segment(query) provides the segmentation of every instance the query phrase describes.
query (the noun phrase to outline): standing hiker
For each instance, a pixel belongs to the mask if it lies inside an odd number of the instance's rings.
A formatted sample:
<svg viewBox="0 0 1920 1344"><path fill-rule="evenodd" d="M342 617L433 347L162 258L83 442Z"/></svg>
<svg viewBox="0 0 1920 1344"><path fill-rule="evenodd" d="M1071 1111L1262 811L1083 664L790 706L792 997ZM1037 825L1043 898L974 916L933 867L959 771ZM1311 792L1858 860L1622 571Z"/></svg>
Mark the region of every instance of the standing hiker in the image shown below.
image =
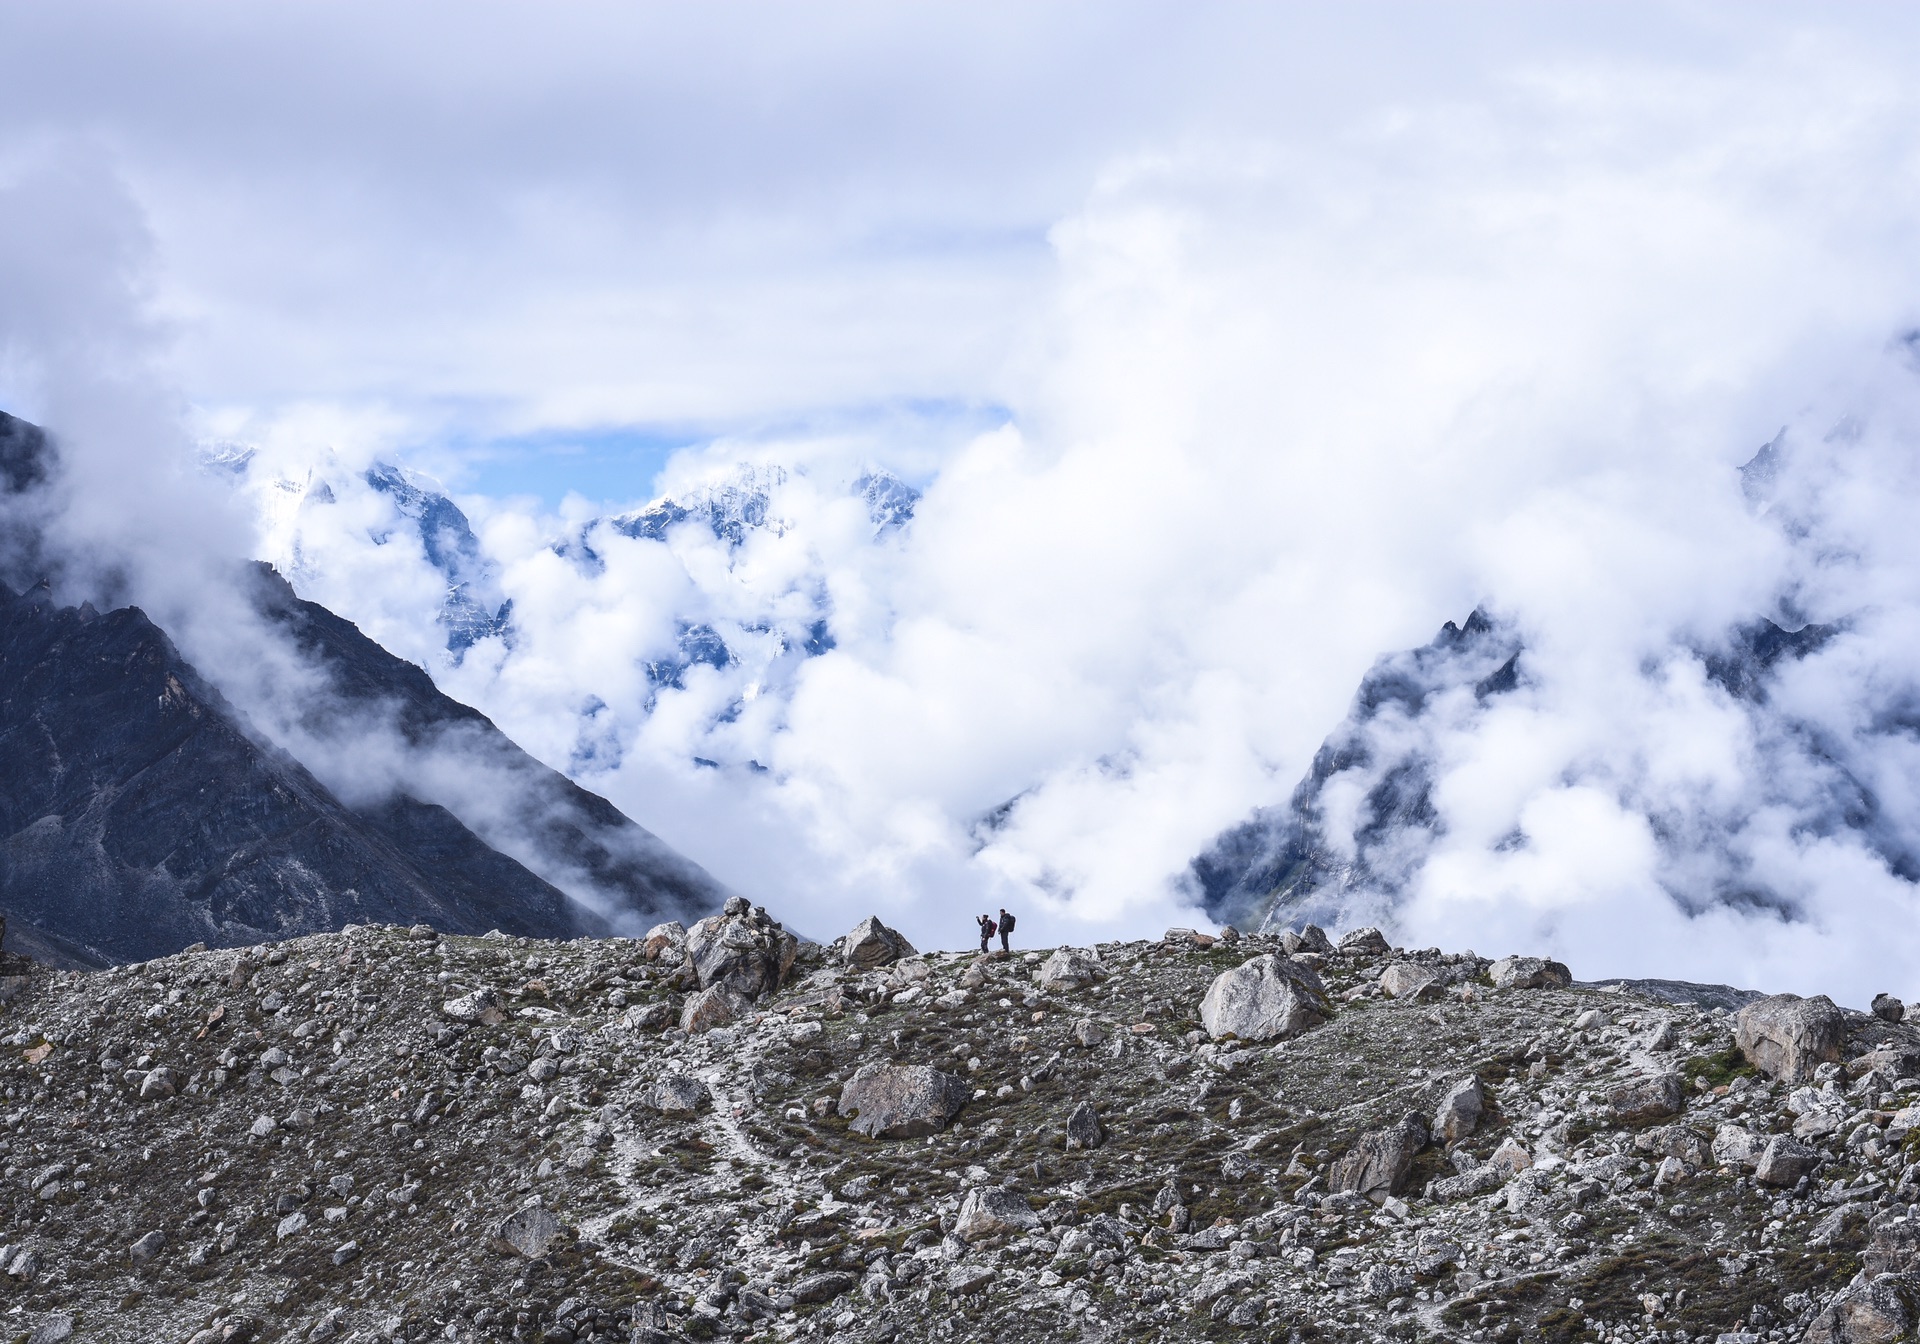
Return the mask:
<svg viewBox="0 0 1920 1344"><path fill-rule="evenodd" d="M1010 953L1009 937L1015 926L1015 917L1003 908L999 910L998 931L1001 942L1003 953Z"/></svg>
<svg viewBox="0 0 1920 1344"><path fill-rule="evenodd" d="M980 952L985 955L989 950L989 941L997 931L998 927L993 919L983 914L976 917L980 933Z"/></svg>

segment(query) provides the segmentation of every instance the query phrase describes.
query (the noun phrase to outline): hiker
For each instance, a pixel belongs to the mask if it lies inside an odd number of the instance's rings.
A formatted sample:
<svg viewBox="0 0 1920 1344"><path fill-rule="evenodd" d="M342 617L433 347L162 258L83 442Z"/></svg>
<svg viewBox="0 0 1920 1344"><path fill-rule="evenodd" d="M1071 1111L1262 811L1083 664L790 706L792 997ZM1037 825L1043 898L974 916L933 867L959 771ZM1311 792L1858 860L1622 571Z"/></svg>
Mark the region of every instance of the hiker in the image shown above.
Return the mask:
<svg viewBox="0 0 1920 1344"><path fill-rule="evenodd" d="M999 910L998 931L1003 952L1010 954L1009 937L1015 926L1015 917L1003 908Z"/></svg>
<svg viewBox="0 0 1920 1344"><path fill-rule="evenodd" d="M983 955L989 952L989 941L998 930L997 924L988 916L983 914L976 917L980 932L980 951Z"/></svg>

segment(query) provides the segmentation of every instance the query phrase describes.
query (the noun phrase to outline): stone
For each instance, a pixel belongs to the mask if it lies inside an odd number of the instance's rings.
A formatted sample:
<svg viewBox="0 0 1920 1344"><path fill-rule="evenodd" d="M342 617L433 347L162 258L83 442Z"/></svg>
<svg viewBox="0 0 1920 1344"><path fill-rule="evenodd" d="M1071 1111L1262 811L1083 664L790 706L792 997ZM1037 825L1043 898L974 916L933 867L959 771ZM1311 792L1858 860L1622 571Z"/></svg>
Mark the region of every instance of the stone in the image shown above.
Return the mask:
<svg viewBox="0 0 1920 1344"><path fill-rule="evenodd" d="M1500 1172L1505 1176L1512 1176L1533 1166L1532 1156L1524 1146L1510 1136L1503 1139L1484 1165Z"/></svg>
<svg viewBox="0 0 1920 1344"><path fill-rule="evenodd" d="M1393 999L1433 997L1441 988L1439 977L1432 969L1411 962L1395 962L1382 973L1379 984L1382 992Z"/></svg>
<svg viewBox="0 0 1920 1344"><path fill-rule="evenodd" d="M1845 1016L1825 995L1804 999L1788 993L1759 999L1743 1007L1735 1017L1735 1044L1752 1065L1770 1076L1793 1085L1811 1082L1820 1064L1839 1060L1845 1039Z"/></svg>
<svg viewBox="0 0 1920 1344"><path fill-rule="evenodd" d="M854 927L851 931L835 942L833 949L836 959L861 969L870 969L916 955L916 951L906 938L880 921L878 917L869 916Z"/></svg>
<svg viewBox="0 0 1920 1344"><path fill-rule="evenodd" d="M1388 954L1393 949L1384 935L1377 927L1367 926L1349 931L1339 941L1338 950L1352 955L1375 956Z"/></svg>
<svg viewBox="0 0 1920 1344"><path fill-rule="evenodd" d="M989 1285L997 1275L993 1267L982 1265L961 1265L950 1271L944 1285L949 1294L963 1295L979 1291Z"/></svg>
<svg viewBox="0 0 1920 1344"><path fill-rule="evenodd" d="M1777 1187L1792 1187L1804 1176L1810 1174L1823 1158L1820 1152L1785 1135L1775 1135L1770 1139L1756 1164L1755 1177L1760 1183Z"/></svg>
<svg viewBox="0 0 1920 1344"><path fill-rule="evenodd" d="M1041 1220L1022 1196L1005 1188L993 1187L969 1191L956 1217L954 1231L964 1242L973 1243L991 1238L1008 1237L1041 1228Z"/></svg>
<svg viewBox="0 0 1920 1344"><path fill-rule="evenodd" d="M853 1288L857 1282L852 1275L838 1272L825 1272L813 1274L801 1279L792 1286L791 1294L795 1302L801 1304L816 1304L832 1300Z"/></svg>
<svg viewBox="0 0 1920 1344"><path fill-rule="evenodd" d="M1065 1126L1066 1147L1068 1151L1098 1149L1105 1140L1105 1132L1098 1115L1091 1103L1083 1100L1071 1112Z"/></svg>
<svg viewBox="0 0 1920 1344"><path fill-rule="evenodd" d="M143 1100L163 1099L177 1095L177 1076L172 1068L158 1067L148 1072L142 1080L139 1089L139 1097Z"/></svg>
<svg viewBox="0 0 1920 1344"><path fill-rule="evenodd" d="M1477 1075L1459 1081L1452 1085L1436 1107L1432 1130L1443 1142L1451 1144L1471 1135L1476 1129L1485 1112L1486 1099L1484 1089Z"/></svg>
<svg viewBox="0 0 1920 1344"><path fill-rule="evenodd" d="M1817 1315L1803 1337L1804 1344L1892 1344L1896 1341L1909 1339L1920 1313L1915 1287L1905 1275L1893 1275L1851 1284Z"/></svg>
<svg viewBox="0 0 1920 1344"><path fill-rule="evenodd" d="M1754 1132L1736 1124L1723 1123L1718 1128L1711 1146L1711 1153L1714 1160L1721 1165L1751 1170L1758 1164L1771 1136Z"/></svg>
<svg viewBox="0 0 1920 1344"><path fill-rule="evenodd" d="M705 1083L698 1078L677 1074L660 1079L645 1094L646 1104L668 1118L690 1118L696 1115L703 1104L710 1100L710 1093Z"/></svg>
<svg viewBox="0 0 1920 1344"><path fill-rule="evenodd" d="M480 989L441 1003L441 1011L447 1017L462 1024L496 1026L507 1021L507 1015L496 994L491 989Z"/></svg>
<svg viewBox="0 0 1920 1344"><path fill-rule="evenodd" d="M749 1003L779 988L785 981L798 952L798 939L778 925L760 907L750 907L744 899L735 896L727 901L722 914L699 920L688 932L684 957L701 989L723 988Z"/></svg>
<svg viewBox="0 0 1920 1344"><path fill-rule="evenodd" d="M1899 1023L1905 1018L1906 1008L1902 1000L1885 993L1880 993L1875 995L1871 1003L1871 1010L1875 1016L1890 1023Z"/></svg>
<svg viewBox="0 0 1920 1344"><path fill-rule="evenodd" d="M1283 933L1280 940L1283 950L1289 955L1300 953L1328 954L1334 950L1330 939L1317 925L1309 924L1297 932L1290 930Z"/></svg>
<svg viewBox="0 0 1920 1344"><path fill-rule="evenodd" d="M1072 1034L1076 1042L1086 1048L1093 1049L1105 1044L1111 1034L1107 1026L1093 1019L1081 1019L1073 1025Z"/></svg>
<svg viewBox="0 0 1920 1344"><path fill-rule="evenodd" d="M26 1338L26 1344L62 1344L73 1336L74 1330L73 1317L65 1315L56 1315L46 1319Z"/></svg>
<svg viewBox="0 0 1920 1344"><path fill-rule="evenodd" d="M1205 1031L1215 1040L1231 1037L1247 1041L1286 1040L1325 1022L1332 1012L1323 984L1313 970L1293 959L1270 954L1257 957L1214 978L1202 1001L1199 1014Z"/></svg>
<svg viewBox="0 0 1920 1344"><path fill-rule="evenodd" d="M1631 1081L1609 1092L1609 1106L1618 1120L1631 1124L1676 1115L1684 1107L1686 1095L1684 1082L1679 1074L1670 1072Z"/></svg>
<svg viewBox="0 0 1920 1344"><path fill-rule="evenodd" d="M898 1065L870 1063L859 1068L843 1087L837 1110L842 1117L853 1117L849 1128L873 1138L896 1139L922 1137L942 1131L972 1095L965 1080L925 1065Z"/></svg>
<svg viewBox="0 0 1920 1344"><path fill-rule="evenodd" d="M153 1261L165 1244L165 1233L158 1228L145 1234L132 1243L129 1249L130 1258L136 1268L144 1267Z"/></svg>
<svg viewBox="0 0 1920 1344"><path fill-rule="evenodd" d="M656 960L664 957L670 961L677 961L683 957L687 942L687 930L679 921L671 921L655 925L649 929L642 939L643 953L647 960Z"/></svg>
<svg viewBox="0 0 1920 1344"><path fill-rule="evenodd" d="M361 1248L357 1240L348 1240L335 1248L331 1254L331 1263L337 1267L343 1266L358 1258Z"/></svg>
<svg viewBox="0 0 1920 1344"><path fill-rule="evenodd" d="M1416 1157L1429 1141L1428 1126L1423 1116L1410 1115L1397 1125L1363 1134L1350 1150L1334 1162L1327 1176L1327 1189L1333 1193L1354 1193L1378 1200L1399 1193L1406 1183Z"/></svg>
<svg viewBox="0 0 1920 1344"><path fill-rule="evenodd" d="M495 1244L504 1250L531 1260L543 1258L563 1233L563 1226L553 1214L539 1204L531 1204L502 1220L495 1231Z"/></svg>
<svg viewBox="0 0 1920 1344"><path fill-rule="evenodd" d="M1565 965L1557 961L1532 956L1509 956L1493 962L1487 973L1497 989L1530 989L1563 988L1571 984L1571 973Z"/></svg>
<svg viewBox="0 0 1920 1344"><path fill-rule="evenodd" d="M689 996L684 1003L680 1017L680 1028L694 1034L702 1034L715 1028L728 1025L739 1019L746 1006L735 993L724 987L715 985Z"/></svg>
<svg viewBox="0 0 1920 1344"><path fill-rule="evenodd" d="M276 1240L283 1241L305 1229L308 1223L307 1215L303 1212L295 1211L282 1218L276 1226Z"/></svg>
<svg viewBox="0 0 1920 1344"><path fill-rule="evenodd" d="M1035 981L1041 989L1054 992L1079 988L1093 983L1105 975L1105 971L1094 959L1078 950L1062 948L1052 953L1041 965L1035 976Z"/></svg>

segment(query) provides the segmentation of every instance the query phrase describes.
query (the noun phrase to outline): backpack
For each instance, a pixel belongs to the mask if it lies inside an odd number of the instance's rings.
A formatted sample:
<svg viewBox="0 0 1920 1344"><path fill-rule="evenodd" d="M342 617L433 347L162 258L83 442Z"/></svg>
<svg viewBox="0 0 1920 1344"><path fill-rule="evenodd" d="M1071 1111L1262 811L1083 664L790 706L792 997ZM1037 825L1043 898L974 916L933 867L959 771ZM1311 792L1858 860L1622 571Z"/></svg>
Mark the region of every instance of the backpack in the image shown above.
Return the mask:
<svg viewBox="0 0 1920 1344"><path fill-rule="evenodd" d="M1000 931L1010 935L1014 931L1016 922L1014 914L1008 913L1000 922Z"/></svg>
<svg viewBox="0 0 1920 1344"><path fill-rule="evenodd" d="M991 938L998 931L998 927L995 922L990 917L983 921L982 928L984 937Z"/></svg>

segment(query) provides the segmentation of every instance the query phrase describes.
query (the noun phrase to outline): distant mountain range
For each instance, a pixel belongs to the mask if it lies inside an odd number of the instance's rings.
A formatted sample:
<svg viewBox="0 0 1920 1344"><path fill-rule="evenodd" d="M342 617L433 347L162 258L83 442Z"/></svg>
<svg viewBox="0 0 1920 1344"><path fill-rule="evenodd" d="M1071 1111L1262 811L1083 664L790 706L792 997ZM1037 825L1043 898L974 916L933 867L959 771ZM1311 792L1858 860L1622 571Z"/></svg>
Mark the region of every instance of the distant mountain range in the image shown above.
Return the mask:
<svg viewBox="0 0 1920 1344"><path fill-rule="evenodd" d="M724 897L717 882L610 805L525 754L478 712L443 695L421 669L393 656L327 609L298 598L280 575L261 565L235 574L263 627L308 670L307 694L283 711L320 769L311 769L217 689L220 668L205 676L140 609L59 605L44 582L21 591L0 584L0 903L15 929L72 961L100 963L150 958L197 942L236 945L365 922L429 922L451 931L571 936L706 914ZM0 477L13 497L39 487L53 471L54 449L34 427L0 413ZM459 557L461 528L424 501L415 518ZM6 551L13 574L37 549L12 509ZM347 757L361 758L350 801L321 779ZM391 759L389 779L368 778Z"/></svg>

